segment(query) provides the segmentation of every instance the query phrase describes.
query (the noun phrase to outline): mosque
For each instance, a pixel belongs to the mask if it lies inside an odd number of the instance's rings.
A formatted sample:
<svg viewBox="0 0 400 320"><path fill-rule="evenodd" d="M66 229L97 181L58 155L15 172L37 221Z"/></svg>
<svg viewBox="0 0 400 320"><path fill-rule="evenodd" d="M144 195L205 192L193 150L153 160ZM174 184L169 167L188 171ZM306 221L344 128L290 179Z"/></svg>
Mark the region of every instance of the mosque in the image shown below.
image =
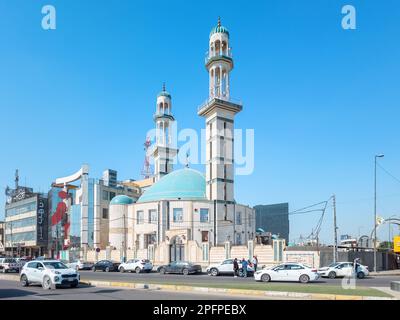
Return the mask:
<svg viewBox="0 0 400 320"><path fill-rule="evenodd" d="M234 164L233 141L234 119L236 114L242 111L242 105L234 102L230 97L230 74L234 65L229 44L230 37L228 29L222 26L220 21L211 31L209 39L209 48L206 58L205 65L209 75L209 96L207 102L198 108L197 114L205 119L206 135L206 156L205 173L186 167L178 170L173 170L173 160L179 151L171 145L170 129L175 119L172 112L172 97L164 88L157 96L156 112L154 118L157 131L155 143L151 154L154 160L154 174L152 183L137 200L124 195L117 196L111 201L109 221L109 246L115 250L121 252L121 257L129 257L131 251L135 257L148 259L161 263L186 260L195 262L208 261L211 248L222 247L226 249L232 246L247 246L255 237L255 211L251 207L236 203L234 195Z"/></svg>

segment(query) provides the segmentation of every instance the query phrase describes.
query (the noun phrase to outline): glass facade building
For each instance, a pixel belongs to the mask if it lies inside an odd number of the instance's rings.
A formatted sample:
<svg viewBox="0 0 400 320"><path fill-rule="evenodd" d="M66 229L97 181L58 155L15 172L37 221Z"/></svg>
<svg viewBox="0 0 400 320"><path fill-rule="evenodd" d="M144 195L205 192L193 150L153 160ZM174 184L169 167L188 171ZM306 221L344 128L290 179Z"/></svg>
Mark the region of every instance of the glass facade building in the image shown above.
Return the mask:
<svg viewBox="0 0 400 320"><path fill-rule="evenodd" d="M267 232L271 232L272 234L279 235L279 238L285 239L287 244L289 241L289 203L278 203L280 204L262 205L258 205L254 207L256 214L256 230L260 228Z"/></svg>

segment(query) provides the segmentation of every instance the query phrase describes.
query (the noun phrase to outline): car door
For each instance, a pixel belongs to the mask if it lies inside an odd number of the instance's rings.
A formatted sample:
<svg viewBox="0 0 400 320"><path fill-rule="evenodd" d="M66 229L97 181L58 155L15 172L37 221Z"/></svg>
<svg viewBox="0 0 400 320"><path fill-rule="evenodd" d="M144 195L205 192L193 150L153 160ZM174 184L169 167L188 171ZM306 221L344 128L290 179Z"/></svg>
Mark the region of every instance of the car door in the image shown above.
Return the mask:
<svg viewBox="0 0 400 320"><path fill-rule="evenodd" d="M296 264L290 264L292 265L287 265L286 272L286 279L284 280L291 281L299 281L299 279L304 270L305 269L301 266Z"/></svg>
<svg viewBox="0 0 400 320"><path fill-rule="evenodd" d="M170 273L174 273L176 268L176 262L172 262L168 264L165 269L166 269L166 272Z"/></svg>
<svg viewBox="0 0 400 320"><path fill-rule="evenodd" d="M352 275L353 271L353 263L344 263L342 268L343 276L348 277L350 277Z"/></svg>
<svg viewBox="0 0 400 320"><path fill-rule="evenodd" d="M227 273L233 273L233 259L228 259L224 261L223 261L219 268L219 272L222 273L226 274Z"/></svg>
<svg viewBox="0 0 400 320"><path fill-rule="evenodd" d="M102 270L100 271L104 270L104 262L102 259L101 262L100 260L96 266L96 270Z"/></svg>
<svg viewBox="0 0 400 320"><path fill-rule="evenodd" d="M45 273L45 269L44 265L40 262L37 262L37 271L36 271L38 282L41 283L43 282L43 278Z"/></svg>
<svg viewBox="0 0 400 320"><path fill-rule="evenodd" d="M37 266L39 264L36 262L31 262L27 264L26 270L25 272L27 276L29 282L39 282L39 278Z"/></svg>
<svg viewBox="0 0 400 320"><path fill-rule="evenodd" d="M283 264L274 268L268 272L271 277L271 280L274 281L279 281L283 280L286 276L285 264L284 266Z"/></svg>

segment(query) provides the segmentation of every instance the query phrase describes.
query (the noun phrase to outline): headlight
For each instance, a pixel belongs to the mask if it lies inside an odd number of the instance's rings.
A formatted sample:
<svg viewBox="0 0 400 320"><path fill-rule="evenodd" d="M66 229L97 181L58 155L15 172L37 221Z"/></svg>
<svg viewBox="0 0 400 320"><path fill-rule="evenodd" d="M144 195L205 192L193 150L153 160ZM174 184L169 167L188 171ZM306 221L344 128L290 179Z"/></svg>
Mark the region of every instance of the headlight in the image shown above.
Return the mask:
<svg viewBox="0 0 400 320"><path fill-rule="evenodd" d="M54 278L54 282L55 280L56 282L60 280L61 279L57 276L55 276Z"/></svg>
<svg viewBox="0 0 400 320"><path fill-rule="evenodd" d="M55 270L50 270L55 274L62 274L60 272Z"/></svg>

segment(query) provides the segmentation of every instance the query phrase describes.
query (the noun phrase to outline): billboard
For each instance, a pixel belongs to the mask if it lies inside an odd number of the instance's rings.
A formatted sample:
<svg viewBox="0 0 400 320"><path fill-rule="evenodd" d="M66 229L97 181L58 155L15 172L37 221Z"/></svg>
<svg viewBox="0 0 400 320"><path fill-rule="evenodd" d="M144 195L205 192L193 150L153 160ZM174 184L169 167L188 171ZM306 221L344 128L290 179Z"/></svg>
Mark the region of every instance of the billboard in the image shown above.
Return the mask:
<svg viewBox="0 0 400 320"><path fill-rule="evenodd" d="M396 253L400 253L400 236L396 236L393 238L394 248L394 252Z"/></svg>
<svg viewBox="0 0 400 320"><path fill-rule="evenodd" d="M38 196L37 203L37 245L41 246L42 245L47 245L47 240L48 236L47 231L47 199L42 197Z"/></svg>

